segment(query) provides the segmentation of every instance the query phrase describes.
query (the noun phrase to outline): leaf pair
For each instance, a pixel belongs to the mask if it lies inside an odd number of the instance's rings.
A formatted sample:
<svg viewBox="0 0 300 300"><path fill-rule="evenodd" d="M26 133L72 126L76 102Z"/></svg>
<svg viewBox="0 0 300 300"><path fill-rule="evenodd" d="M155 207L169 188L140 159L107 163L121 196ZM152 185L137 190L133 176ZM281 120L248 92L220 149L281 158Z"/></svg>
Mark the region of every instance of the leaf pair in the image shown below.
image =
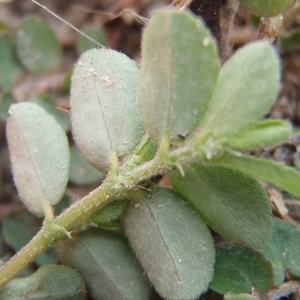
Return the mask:
<svg viewBox="0 0 300 300"><path fill-rule="evenodd" d="M236 149L242 149L257 148L276 143L287 137L290 132L290 125L281 121L270 120L263 122L258 122L270 109L276 98L279 87L279 61L274 49L266 42L259 42L253 43L236 52L221 69L215 41L200 20L196 20L190 15L177 12L163 11L156 14L150 21L143 35L141 77L139 85L139 105L147 132L159 143L163 141L176 142L188 136L200 122L201 128L199 139L207 138L219 140L225 140L226 146Z"/></svg>
<svg viewBox="0 0 300 300"><path fill-rule="evenodd" d="M137 104L138 96L139 107L147 130L154 139L159 142L163 138L179 141L181 136L187 134L197 125L207 106L217 79L219 70L219 63L215 42L201 21L194 18L190 14L166 11L161 11L149 23L143 36L141 77L138 90L139 71L133 62L125 56L112 50L92 50L85 53L78 62L73 73L71 95L71 120L75 139L79 148L90 163L103 172L108 172L110 156L115 154L119 157L131 153L137 145L144 131L144 127Z"/></svg>
<svg viewBox="0 0 300 300"><path fill-rule="evenodd" d="M75 139L80 149L91 164L102 171L107 172L109 168L110 157L115 154L119 157L131 153L137 145L143 133L145 124L146 130L158 144L180 141L192 133L200 122L201 130L198 140L213 139L230 148L239 149L257 148L276 143L287 137L290 132L290 126L282 121L271 120L260 122L261 118L268 112L275 100L279 89L279 61L274 49L266 42L257 42L247 46L237 52L221 69L215 42L203 23L189 14L171 11L161 11L150 20L143 35L141 75L139 80L139 71L133 62L125 56L112 50L92 50L83 54L75 68L72 80L71 99L71 119ZM138 98L140 113L136 104Z"/></svg>

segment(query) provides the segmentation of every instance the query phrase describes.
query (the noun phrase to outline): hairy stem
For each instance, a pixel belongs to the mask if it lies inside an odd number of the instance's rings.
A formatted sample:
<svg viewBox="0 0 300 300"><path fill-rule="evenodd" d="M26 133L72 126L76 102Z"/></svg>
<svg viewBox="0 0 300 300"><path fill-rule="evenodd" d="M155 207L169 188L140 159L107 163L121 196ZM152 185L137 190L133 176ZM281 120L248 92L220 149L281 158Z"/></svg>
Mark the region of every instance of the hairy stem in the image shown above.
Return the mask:
<svg viewBox="0 0 300 300"><path fill-rule="evenodd" d="M182 161L186 163L188 158L194 160L196 155L191 155L191 147L183 147L170 152L167 156L162 158L158 155L152 160L130 170L124 168L124 173L121 169L119 174L109 174L101 186L96 189L79 201L72 205L51 222L45 221L43 227L32 240L3 266L0 271L0 288L2 287L29 264L35 260L37 256L59 241L70 238L73 230L79 227L87 221L91 213L101 208L117 198L125 195L129 195L132 190L140 183L154 176L167 173L174 166ZM203 153L197 149L197 156L203 158Z"/></svg>
<svg viewBox="0 0 300 300"><path fill-rule="evenodd" d="M106 205L118 197L130 192L130 189L143 180L145 180L152 176L160 174L164 169L158 161L154 159L146 164L123 176L120 174L116 180L116 176L109 176L103 184L79 201L72 205L52 222L45 222L43 227L32 240L3 266L0 271L0 287L2 287L29 264L35 260L37 256L59 241L68 238L70 232L86 220L92 212Z"/></svg>

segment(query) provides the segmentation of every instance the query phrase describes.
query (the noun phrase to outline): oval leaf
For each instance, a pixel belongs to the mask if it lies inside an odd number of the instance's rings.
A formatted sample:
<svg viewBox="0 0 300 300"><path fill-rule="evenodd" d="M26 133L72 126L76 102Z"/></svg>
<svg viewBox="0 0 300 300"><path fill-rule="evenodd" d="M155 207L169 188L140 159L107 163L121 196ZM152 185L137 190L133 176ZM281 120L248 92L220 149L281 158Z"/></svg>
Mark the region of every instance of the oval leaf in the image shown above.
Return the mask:
<svg viewBox="0 0 300 300"><path fill-rule="evenodd" d="M73 239L60 243L58 247L58 254L63 263L68 265L78 270L84 278L89 292L94 299L103 300L109 299L120 300L147 300L149 297L150 288L141 268L137 262L125 240L118 235L108 232L96 230L83 232Z"/></svg>
<svg viewBox="0 0 300 300"><path fill-rule="evenodd" d="M158 142L163 138L174 140L180 140L180 136L188 133L195 128L206 109L216 83L219 72L219 62L216 43L202 21L188 13L164 10L158 13L150 20L143 35L142 46L142 55L141 78L139 85L139 105L146 128L150 135Z"/></svg>
<svg viewBox="0 0 300 300"><path fill-rule="evenodd" d="M62 52L58 41L50 27L41 19L33 16L30 16L23 19L16 33L16 44L18 57L24 66L30 71L36 74L40 74L50 70L53 70L59 67L62 57Z"/></svg>
<svg viewBox="0 0 300 300"><path fill-rule="evenodd" d="M252 156L240 155L237 156L233 155L228 155L221 159L215 161L215 163L234 168L244 172L248 173L253 176L274 184L283 189L295 195L296 196L300 197L300 173L293 168L286 166L283 164L269 160L264 159Z"/></svg>
<svg viewBox="0 0 300 300"><path fill-rule="evenodd" d="M19 103L11 106L7 123L7 136L14 179L16 185L21 199L29 210L35 215L40 216L44 216L44 206L46 202L54 205L58 203L62 197L64 193L68 179L70 158L68 142L65 132L52 116L47 113L39 106L33 103Z"/></svg>
<svg viewBox="0 0 300 300"><path fill-rule="evenodd" d="M269 43L262 41L249 44L236 52L225 64L222 68L220 74L210 105L204 117L202 124L202 135L219 139L232 135L242 129L251 124L256 122L267 113L276 99L279 88L279 61L274 49Z"/></svg>
<svg viewBox="0 0 300 300"><path fill-rule="evenodd" d="M120 156L127 154L134 150L141 138L144 131L137 104L137 87L139 75L139 71L135 63L123 54L117 52L112 50L102 49L93 49L84 53L77 64L73 73L71 91L71 120L74 137L79 148L87 160L95 167L103 172L108 172L109 157L113 152Z"/></svg>
<svg viewBox="0 0 300 300"><path fill-rule="evenodd" d="M273 280L272 267L270 262L265 259L263 255L249 248L236 245L224 245L216 248L216 258L214 278L210 286L210 288L219 293L224 294L228 292L239 293L250 293L253 286L258 292L263 293L268 291L272 286Z"/></svg>
<svg viewBox="0 0 300 300"><path fill-rule="evenodd" d="M0 69L0 84L1 90L7 91L11 91L17 78L19 77L22 71L21 67L17 59L15 48L13 44L13 38L11 34L4 34L0 36L0 62L1 60Z"/></svg>
<svg viewBox="0 0 300 300"><path fill-rule="evenodd" d="M195 165L187 167L183 177L178 170L170 174L170 179L176 191L185 199L192 204L203 220L213 229L221 235L227 240L258 247L262 245L270 235L272 226L271 211L271 205L266 193L262 186L253 178L241 172L234 170L218 166L205 166Z"/></svg>
<svg viewBox="0 0 300 300"><path fill-rule="evenodd" d="M300 231L296 229L293 225L278 219L274 219L272 233L269 239L260 250L265 256L272 264L274 272L274 286L281 284L284 280L285 276L284 275L285 267L296 271L295 274L292 272L295 276L300 276ZM297 250L293 254L294 249L298 249ZM293 269L293 265L297 267Z"/></svg>
<svg viewBox="0 0 300 300"><path fill-rule="evenodd" d="M208 229L204 223L194 211L175 193L171 190L164 188L153 188L150 193L146 193L143 198L130 201L125 220L125 229L132 247L154 287L163 298L168 299L195 299L202 293L206 291L213 275L214 253L214 247L210 233Z"/></svg>
<svg viewBox="0 0 300 300"><path fill-rule="evenodd" d="M260 148L271 145L274 145L283 141L284 139L288 138L292 131L291 125L289 123L279 120L275 120L269 119L253 124L252 126L248 127L234 135L228 140L229 147L240 150L247 149L251 149Z"/></svg>
<svg viewBox="0 0 300 300"><path fill-rule="evenodd" d="M37 299L42 300L54 299L59 300L82 300L86 299L85 288L84 282L81 276L76 271L64 266L48 265L39 268L35 273L28 277L15 279L9 282L5 287L0 290L0 299L5 300L10 300L14 299L23 300Z"/></svg>
<svg viewBox="0 0 300 300"><path fill-rule="evenodd" d="M256 15L266 17L275 16L279 14L284 12L287 8L293 4L294 0L262 0L264 1L258 0L240 0L241 3L251 12Z"/></svg>

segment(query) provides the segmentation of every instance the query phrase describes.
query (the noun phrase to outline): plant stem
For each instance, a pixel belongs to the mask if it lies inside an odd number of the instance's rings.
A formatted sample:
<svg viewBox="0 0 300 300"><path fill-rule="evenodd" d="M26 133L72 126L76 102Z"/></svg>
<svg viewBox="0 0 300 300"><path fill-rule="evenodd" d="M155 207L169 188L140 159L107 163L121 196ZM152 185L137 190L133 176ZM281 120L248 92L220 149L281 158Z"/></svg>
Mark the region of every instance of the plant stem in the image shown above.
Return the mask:
<svg viewBox="0 0 300 300"><path fill-rule="evenodd" d="M5 264L0 271L0 288L2 287L29 264L35 260L35 258L57 242L69 237L66 233L71 231L86 220L92 212L106 205L110 202L124 194L130 192L130 189L141 181L147 179L152 176L158 175L163 169L157 160L153 160L131 172L126 176L119 175L119 179L117 182L115 176L108 176L101 186L96 189L79 201L72 205L59 216L51 223L45 221L43 227L32 240Z"/></svg>
<svg viewBox="0 0 300 300"><path fill-rule="evenodd" d="M157 156L152 160L130 170L125 170L123 174L121 168L119 174L108 175L106 180L102 184L102 185L77 202L72 205L51 222L44 221L43 227L32 240L3 266L0 271L0 288L2 287L38 256L54 244L71 236L72 231L87 221L91 213L99 209L115 199L130 193L139 183L159 174L165 174L182 159L186 162L190 154L189 147L182 147L181 151L176 150L170 153L167 157L161 158Z"/></svg>
<svg viewBox="0 0 300 300"><path fill-rule="evenodd" d="M57 231L54 235L49 234L48 230L44 226L44 228L40 230L34 238L23 248L8 262L3 266L0 272L0 287L2 287L23 269L30 263L34 261L37 256L45 251L56 242L64 237L64 233L63 235L61 231Z"/></svg>

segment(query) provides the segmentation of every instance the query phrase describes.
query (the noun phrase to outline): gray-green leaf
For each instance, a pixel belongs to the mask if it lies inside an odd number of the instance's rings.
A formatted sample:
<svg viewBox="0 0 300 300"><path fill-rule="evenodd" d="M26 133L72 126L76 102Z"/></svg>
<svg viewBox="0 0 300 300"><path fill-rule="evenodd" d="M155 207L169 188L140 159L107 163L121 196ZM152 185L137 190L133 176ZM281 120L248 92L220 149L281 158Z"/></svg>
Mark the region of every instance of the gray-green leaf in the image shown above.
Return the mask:
<svg viewBox="0 0 300 300"><path fill-rule="evenodd" d="M7 136L14 179L16 185L21 199L29 210L34 214L38 216L43 216L45 203L49 203L53 205L57 204L63 196L68 180L70 155L68 141L65 133L56 120L39 106L33 103L21 103L11 105L7 125Z"/></svg>
<svg viewBox="0 0 300 300"><path fill-rule="evenodd" d="M289 223L278 219L274 219L273 223L273 227L272 234L270 238L267 242L260 250L271 262L273 266L275 279L274 280L274 285L278 285L283 282L284 278L284 270L287 269L295 276L300 277L300 231L296 227Z"/></svg>
<svg viewBox="0 0 300 300"><path fill-rule="evenodd" d="M60 300L82 300L86 299L85 287L83 279L76 271L64 266L50 265L42 266L33 274L24 278L18 278L11 281L3 288L0 291L0 296L1 300L28 300L32 299L47 300L51 299Z"/></svg>
<svg viewBox="0 0 300 300"><path fill-rule="evenodd" d="M138 99L141 112L148 133L158 142L163 138L174 141L180 140L180 135L190 133L199 122L207 107L217 80L220 66L215 41L202 21L191 14L184 12L165 10L156 14L149 22L143 35L142 50L141 79L139 85L139 95Z"/></svg>
<svg viewBox="0 0 300 300"><path fill-rule="evenodd" d="M258 292L262 293L266 292L272 287L273 281L273 275L271 263L267 260L264 257L261 253L256 252L252 249L237 245L224 245L216 248L216 258L214 278L210 286L210 288L222 294L229 292L238 293L249 293L253 286Z"/></svg>
<svg viewBox="0 0 300 300"><path fill-rule="evenodd" d="M124 239L119 235L98 230L91 230L79 234L74 239L63 242L58 245L58 254L63 263L68 265L78 270L84 278L89 292L95 300L106 300L110 299L117 300L146 300L149 298L150 288L141 268L137 262L130 248Z"/></svg>
<svg viewBox="0 0 300 300"><path fill-rule="evenodd" d="M144 268L147 275L157 291L165 299L194 299L207 290L209 282L211 281L213 275L214 253L214 247L210 233L204 222L200 218L193 209L172 190L157 187L152 189L151 192L147 193L140 199L131 200L127 212L125 219L125 230L129 238L130 243L136 255Z"/></svg>
<svg viewBox="0 0 300 300"><path fill-rule="evenodd" d="M40 18L33 16L28 16L22 20L16 34L16 44L18 57L24 66L30 71L36 74L41 74L47 71L54 70L59 67L62 57L62 52L58 41L54 33L48 25Z"/></svg>
<svg viewBox="0 0 300 300"><path fill-rule="evenodd" d="M271 145L274 145L281 142L288 137L291 133L292 128L290 124L281 120L277 120L267 119L268 120L261 121L243 129L236 134L229 138L228 146L232 148L241 150L246 149L251 149L260 148Z"/></svg>
<svg viewBox="0 0 300 300"><path fill-rule="evenodd" d="M109 165L109 158L111 154L116 153L119 157L132 152L139 142L144 132L142 121L139 112L137 104L137 88L139 76L139 71L135 63L126 56L113 50L101 49L92 49L83 54L77 64L73 73L71 91L71 120L74 137L79 148L87 160L95 167L103 172L107 172Z"/></svg>
<svg viewBox="0 0 300 300"><path fill-rule="evenodd" d="M2 90L7 91L11 91L17 78L21 75L22 70L17 58L15 48L13 42L13 38L11 34L3 34L0 38L0 62L1 60L0 67L0 86Z"/></svg>
<svg viewBox="0 0 300 300"><path fill-rule="evenodd" d="M215 163L226 166L234 168L244 172L248 173L253 176L274 184L283 189L299 197L300 195L300 173L294 169L281 163L252 156L250 156L239 154L241 155L228 155L221 159L215 161Z"/></svg>
<svg viewBox="0 0 300 300"><path fill-rule="evenodd" d="M211 136L218 139L232 135L249 125L255 123L267 113L276 99L279 88L279 61L274 49L269 43L260 41L249 44L236 52L225 64L222 68L220 74L211 102L202 122L202 135L209 137Z"/></svg>
<svg viewBox="0 0 300 300"><path fill-rule="evenodd" d="M218 166L208 166L195 165L191 166L186 166L183 177L179 171L175 171L170 174L170 179L175 190L185 199L192 204L203 220L213 229L228 240L257 247L261 246L270 236L272 226L271 211L271 205L266 193L262 186L253 178L244 173L231 169Z"/></svg>

